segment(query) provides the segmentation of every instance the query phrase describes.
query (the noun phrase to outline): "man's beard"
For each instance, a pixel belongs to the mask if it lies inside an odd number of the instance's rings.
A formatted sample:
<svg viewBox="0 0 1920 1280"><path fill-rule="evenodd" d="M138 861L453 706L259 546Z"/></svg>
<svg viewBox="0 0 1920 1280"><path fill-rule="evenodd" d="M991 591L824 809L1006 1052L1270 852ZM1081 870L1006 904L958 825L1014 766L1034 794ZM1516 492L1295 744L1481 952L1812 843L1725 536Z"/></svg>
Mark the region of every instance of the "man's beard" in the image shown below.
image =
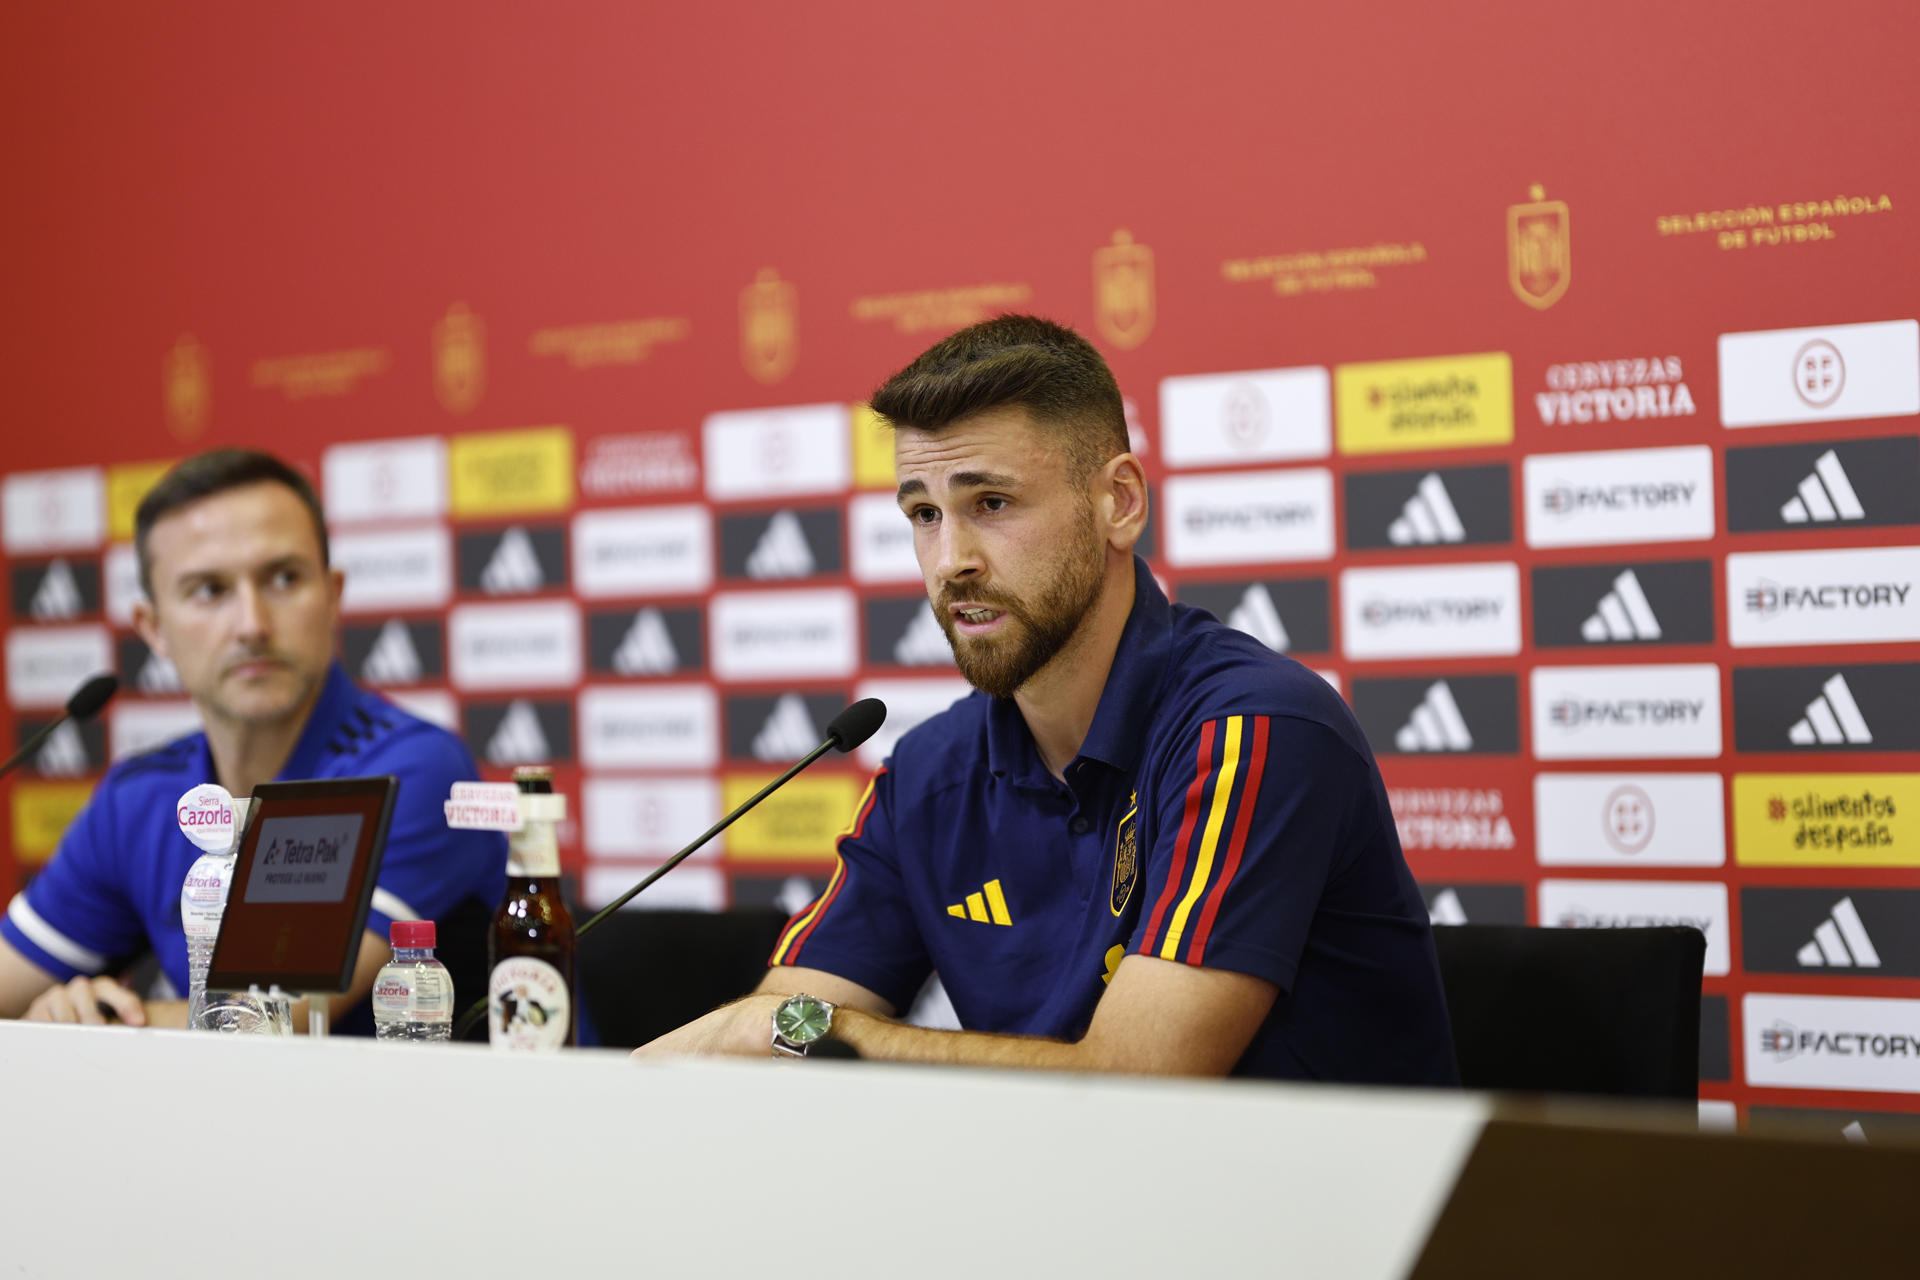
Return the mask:
<svg viewBox="0 0 1920 1280"><path fill-rule="evenodd" d="M1104 587L1104 565L1100 541L1090 528L1055 566L1050 582L1030 608L992 591L945 586L934 610L964 678L975 687L997 698L1010 698L1062 650L1094 607ZM969 637L958 634L950 606L964 600L1004 611L1013 625L990 637Z"/></svg>

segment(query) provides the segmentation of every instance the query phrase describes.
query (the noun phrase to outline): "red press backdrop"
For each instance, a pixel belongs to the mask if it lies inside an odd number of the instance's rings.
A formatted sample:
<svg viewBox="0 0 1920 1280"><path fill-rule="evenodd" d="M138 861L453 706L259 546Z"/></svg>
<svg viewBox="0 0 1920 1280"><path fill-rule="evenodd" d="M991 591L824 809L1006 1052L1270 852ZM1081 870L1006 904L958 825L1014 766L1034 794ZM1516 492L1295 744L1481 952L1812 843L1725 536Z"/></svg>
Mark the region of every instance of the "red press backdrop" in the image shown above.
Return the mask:
<svg viewBox="0 0 1920 1280"><path fill-rule="evenodd" d="M98 733L62 735L8 791L0 875L30 876L109 759L187 726L191 713L126 628L129 511L159 464L219 442L277 449L321 481L352 594L343 650L355 673L462 730L493 777L517 760L552 759L579 812L566 855L590 899L624 883L796 751L844 698L877 689L903 722L941 703L957 678L916 603L884 445L859 417L862 394L944 331L999 310L1037 310L1096 338L1128 394L1157 502L1150 558L1167 583L1334 679L1374 739L1435 918L1588 925L1687 919L1710 934L1702 1087L1715 1115L1882 1129L1920 1108L1920 595L1920 345L1915 336L1916 10L1893 3L1805 7L1763 0L1742 5L1208 6L1087 5L736 7L341 5L300 13L233 4L7 8L0 96L10 137L5 515L7 742L29 733L88 671L113 666L129 684ZM715 907L802 895L860 785L854 765L828 768L668 882L671 900Z"/></svg>

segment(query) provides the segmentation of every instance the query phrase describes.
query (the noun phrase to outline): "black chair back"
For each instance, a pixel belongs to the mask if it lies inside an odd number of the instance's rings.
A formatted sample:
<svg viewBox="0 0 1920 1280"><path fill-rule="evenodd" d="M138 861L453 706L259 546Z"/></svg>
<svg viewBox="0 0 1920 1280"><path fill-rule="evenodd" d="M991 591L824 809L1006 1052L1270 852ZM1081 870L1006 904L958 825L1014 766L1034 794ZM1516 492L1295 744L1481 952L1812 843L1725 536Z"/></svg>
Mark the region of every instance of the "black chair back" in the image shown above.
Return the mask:
<svg viewBox="0 0 1920 1280"><path fill-rule="evenodd" d="M787 915L777 909L738 909L730 911L630 910L615 912L579 941L576 960L580 995L598 1030L601 1045L608 1047L636 1047L748 992L758 984Z"/></svg>
<svg viewBox="0 0 1920 1280"><path fill-rule="evenodd" d="M1463 1085L1475 1089L1697 1100L1701 979L1705 952L1705 936L1691 927L1583 929L1467 924L1433 929Z"/></svg>

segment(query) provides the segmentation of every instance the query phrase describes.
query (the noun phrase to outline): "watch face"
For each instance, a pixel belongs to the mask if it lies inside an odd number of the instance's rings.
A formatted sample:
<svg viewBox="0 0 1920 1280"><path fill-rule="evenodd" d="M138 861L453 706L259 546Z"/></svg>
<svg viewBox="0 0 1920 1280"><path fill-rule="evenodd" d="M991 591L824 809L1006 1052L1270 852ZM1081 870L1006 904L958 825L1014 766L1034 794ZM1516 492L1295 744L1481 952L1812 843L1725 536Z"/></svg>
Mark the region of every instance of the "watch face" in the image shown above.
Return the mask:
<svg viewBox="0 0 1920 1280"><path fill-rule="evenodd" d="M798 996L783 1003L775 1012L774 1023L777 1033L787 1040L797 1044L810 1044L827 1034L830 1025L831 1011L825 1003L812 997Z"/></svg>

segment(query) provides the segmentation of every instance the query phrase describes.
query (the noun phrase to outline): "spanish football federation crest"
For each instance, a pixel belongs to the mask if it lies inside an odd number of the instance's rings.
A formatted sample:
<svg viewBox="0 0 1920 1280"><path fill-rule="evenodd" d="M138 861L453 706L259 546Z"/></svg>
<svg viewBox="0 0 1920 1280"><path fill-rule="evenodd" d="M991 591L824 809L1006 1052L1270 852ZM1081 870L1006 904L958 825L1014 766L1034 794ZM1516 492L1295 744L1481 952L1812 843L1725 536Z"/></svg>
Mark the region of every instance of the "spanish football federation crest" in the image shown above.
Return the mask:
<svg viewBox="0 0 1920 1280"><path fill-rule="evenodd" d="M207 351L191 335L183 334L163 359L163 406L165 419L173 433L183 440L192 440L205 429L210 406L210 377Z"/></svg>
<svg viewBox="0 0 1920 1280"><path fill-rule="evenodd" d="M1543 310L1557 303L1569 288L1571 272L1570 239L1570 215L1566 202L1544 200L1544 188L1535 183L1530 190L1531 202L1508 207L1509 279L1516 296L1532 307Z"/></svg>
<svg viewBox="0 0 1920 1280"><path fill-rule="evenodd" d="M740 293L740 350L743 366L752 377L765 384L777 383L792 370L798 356L797 292L793 284L781 280L776 269L768 268L760 271L755 282L745 287Z"/></svg>
<svg viewBox="0 0 1920 1280"><path fill-rule="evenodd" d="M450 306L444 318L435 324L433 334L435 392L443 407L455 414L467 413L478 404L485 387L484 325L462 302Z"/></svg>
<svg viewBox="0 0 1920 1280"><path fill-rule="evenodd" d="M1151 332L1155 321L1155 298L1152 250L1135 242L1126 230L1115 231L1112 245L1094 250L1092 267L1096 326L1100 335L1120 349L1137 348Z"/></svg>
<svg viewBox="0 0 1920 1280"><path fill-rule="evenodd" d="M1138 878L1137 791L1130 797L1130 807L1119 823L1110 899L1110 911L1115 916L1119 916L1129 900Z"/></svg>

